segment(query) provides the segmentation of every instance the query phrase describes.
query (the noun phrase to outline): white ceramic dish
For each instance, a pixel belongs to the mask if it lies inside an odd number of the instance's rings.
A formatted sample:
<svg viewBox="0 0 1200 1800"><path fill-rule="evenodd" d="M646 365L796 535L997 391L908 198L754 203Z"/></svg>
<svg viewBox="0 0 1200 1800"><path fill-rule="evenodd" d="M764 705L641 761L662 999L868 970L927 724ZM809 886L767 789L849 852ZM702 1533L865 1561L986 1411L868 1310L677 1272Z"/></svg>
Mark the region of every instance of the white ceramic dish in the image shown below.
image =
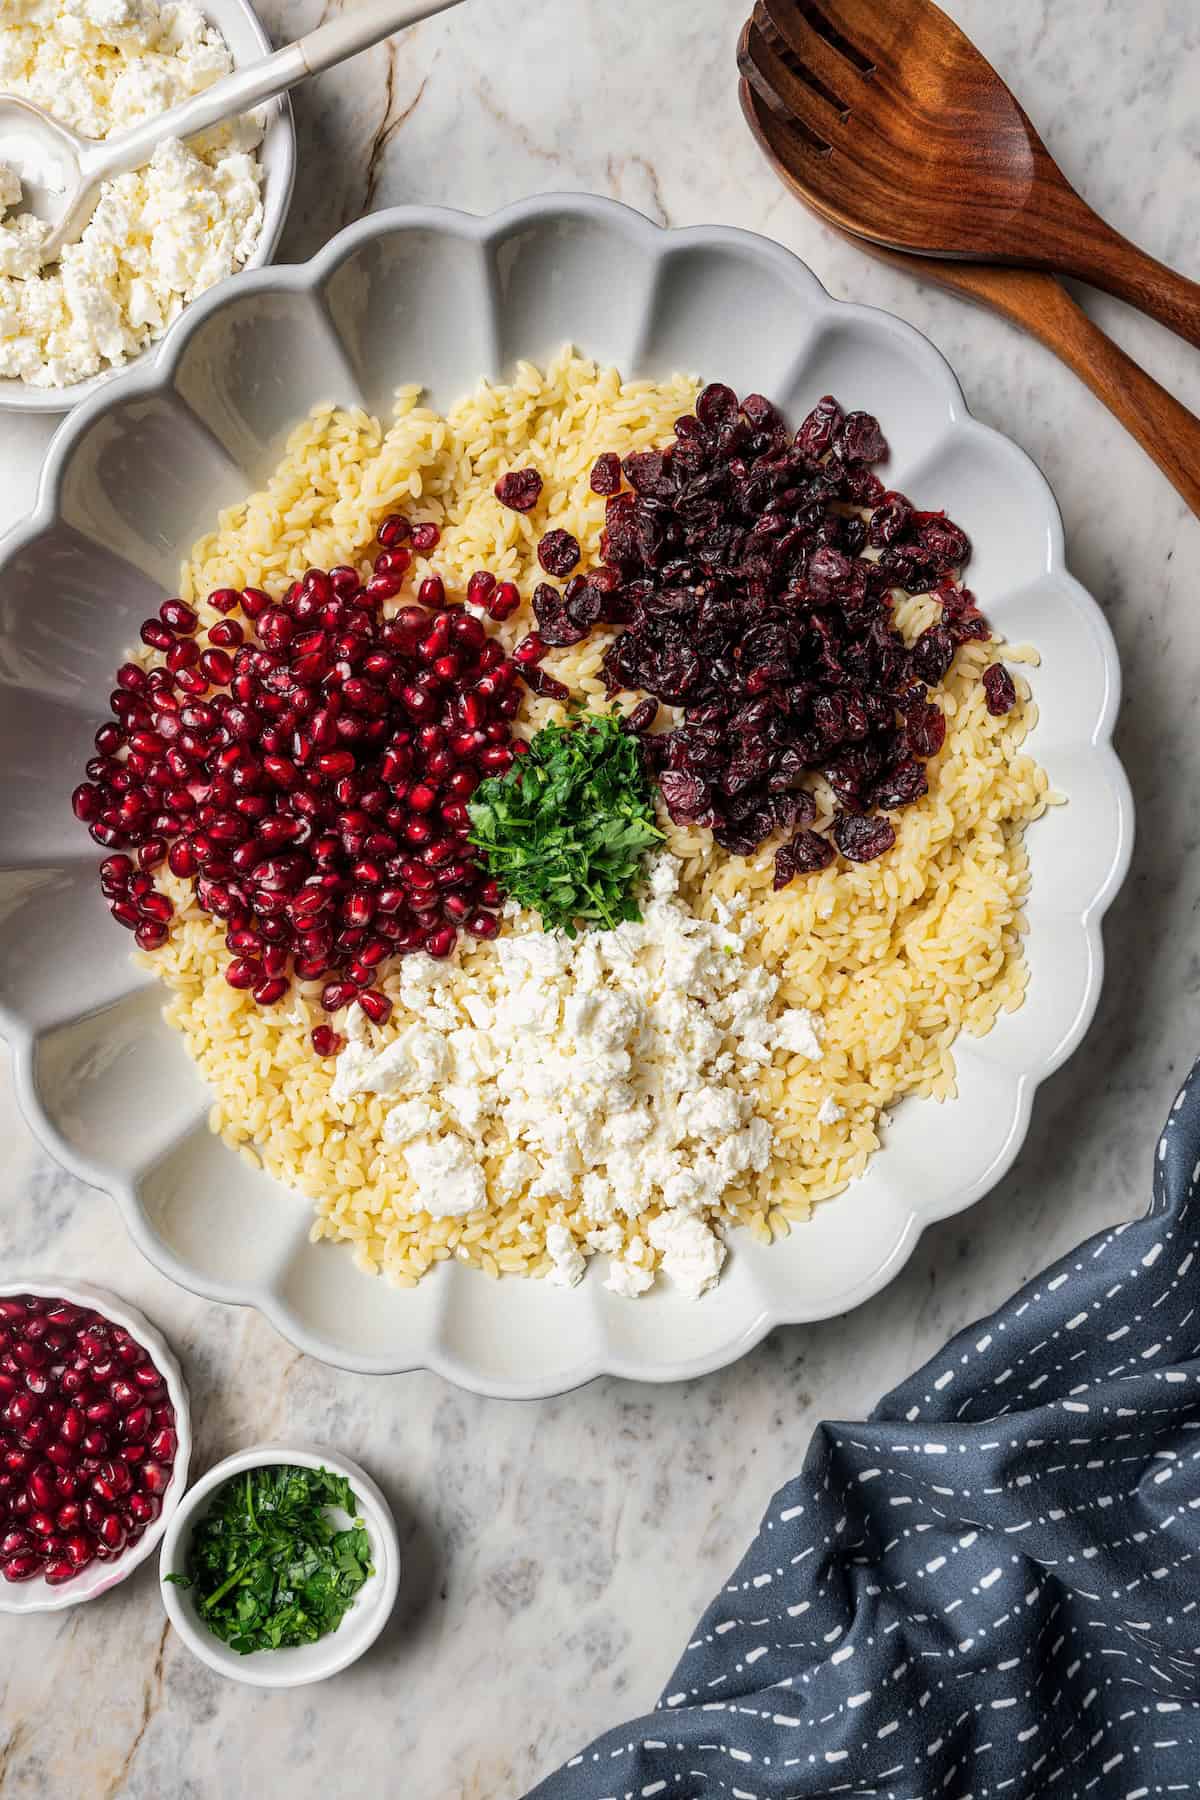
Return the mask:
<svg viewBox="0 0 1200 1800"><path fill-rule="evenodd" d="M314 1445L268 1445L254 1447L226 1458L212 1469L188 1492L175 1513L164 1540L159 1569L162 1598L172 1624L193 1653L218 1674L256 1687L289 1688L310 1684L340 1672L361 1656L378 1637L394 1608L401 1572L399 1539L391 1509L375 1481L355 1462ZM239 1655L216 1637L198 1617L193 1591L166 1580L167 1575L185 1573L192 1530L207 1511L216 1489L240 1473L278 1463L325 1469L348 1479L361 1505L361 1516L370 1539L375 1572L364 1584L335 1632L311 1645Z"/></svg>
<svg viewBox="0 0 1200 1800"><path fill-rule="evenodd" d="M295 174L296 134L289 97L285 96L266 105L267 129L258 153L263 166L263 227L256 247L245 267L252 270L270 263L288 214ZM156 344L128 363L67 387L44 389L31 387L15 379L0 379L0 410L60 415L116 380L152 359L158 349ZM272 42L248 0L199 0L200 9L208 20L220 30L237 67L259 60L273 49Z"/></svg>
<svg viewBox="0 0 1200 1800"><path fill-rule="evenodd" d="M94 1309L125 1329L147 1350L166 1383L176 1417L177 1452L171 1480L164 1495L160 1514L136 1545L111 1562L96 1561L68 1583L53 1587L40 1577L19 1584L0 1581L0 1613L27 1613L56 1611L99 1597L120 1583L151 1555L164 1535L186 1487L191 1446L190 1415L187 1391L177 1359L158 1330L137 1310L107 1290L83 1281L46 1276L0 1281L0 1297L27 1294L57 1298Z"/></svg>
<svg viewBox="0 0 1200 1800"><path fill-rule="evenodd" d="M374 215L342 232L311 264L253 274L198 302L150 365L80 409L51 447L35 513L0 560L0 741L9 796L0 820L0 1025L12 1042L20 1100L35 1131L68 1168L115 1196L138 1246L172 1278L214 1299L256 1305L305 1352L368 1373L427 1366L474 1390L517 1398L559 1392L603 1372L659 1381L694 1376L735 1359L776 1324L833 1316L866 1300L898 1272L925 1225L971 1205L1005 1173L1026 1134L1034 1089L1079 1043L1097 1004L1102 972L1100 921L1128 866L1132 829L1131 796L1110 742L1120 686L1116 653L1101 612L1065 568L1060 517L1044 479L1020 449L971 417L952 373L928 340L892 316L832 300L802 263L766 240L724 229L665 232L609 201L549 196L483 219L417 207ZM1042 716L1031 745L1070 800L1031 830L1030 997L983 1041L959 1040L959 1099L902 1106L866 1178L781 1244L766 1249L740 1233L718 1291L696 1304L663 1290L629 1303L591 1279L571 1292L541 1282L491 1282L452 1262L412 1292L360 1275L347 1251L309 1243L309 1207L231 1154L206 1130L207 1095L178 1038L159 1020L160 992L132 967L95 886L95 855L67 805L124 647L176 578L180 555L221 508L260 481L276 461L283 433L312 403L336 398L384 411L397 384L421 378L440 408L520 357L545 358L567 339L636 375L685 368L772 396L796 416L826 390L878 414L893 447L888 479L924 505L945 506L974 540L971 581L999 632L1040 645L1043 661L1031 677Z"/></svg>

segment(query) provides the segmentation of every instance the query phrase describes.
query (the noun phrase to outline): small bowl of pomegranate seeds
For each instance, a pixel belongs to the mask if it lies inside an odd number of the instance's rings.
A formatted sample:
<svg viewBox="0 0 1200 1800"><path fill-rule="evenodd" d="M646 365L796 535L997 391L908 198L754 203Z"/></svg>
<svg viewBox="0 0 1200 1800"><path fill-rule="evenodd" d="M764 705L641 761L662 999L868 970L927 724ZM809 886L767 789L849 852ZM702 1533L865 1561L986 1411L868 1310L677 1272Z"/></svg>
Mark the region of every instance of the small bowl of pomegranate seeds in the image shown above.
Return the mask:
<svg viewBox="0 0 1200 1800"><path fill-rule="evenodd" d="M0 1283L0 1612L52 1611L98 1596L121 1581L149 1556L162 1536L186 1484L190 1444L188 1401L178 1363L161 1335L141 1314L99 1287L55 1278L34 1278Z"/></svg>

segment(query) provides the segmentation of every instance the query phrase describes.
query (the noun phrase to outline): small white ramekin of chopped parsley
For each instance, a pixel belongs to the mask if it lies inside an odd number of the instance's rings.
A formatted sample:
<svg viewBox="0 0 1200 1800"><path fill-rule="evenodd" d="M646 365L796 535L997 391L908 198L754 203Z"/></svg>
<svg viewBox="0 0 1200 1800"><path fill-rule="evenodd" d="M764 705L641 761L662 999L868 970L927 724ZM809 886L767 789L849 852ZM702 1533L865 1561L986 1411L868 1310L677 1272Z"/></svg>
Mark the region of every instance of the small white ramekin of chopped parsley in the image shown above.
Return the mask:
<svg viewBox="0 0 1200 1800"><path fill-rule="evenodd" d="M644 766L640 744L616 714L582 715L566 725L545 725L507 774L483 782L468 805L472 844L483 853L490 873L509 897L540 915L543 928L576 936L580 925L605 930L641 916L636 895L646 853L664 837L656 822L653 786Z"/></svg>
<svg viewBox="0 0 1200 1800"><path fill-rule="evenodd" d="M163 1583L168 1613L194 1650L222 1672L275 1686L275 1677L250 1672L263 1652L297 1653L297 1662L281 1684L317 1679L354 1659L383 1626L395 1595L399 1566L394 1524L380 1492L354 1464L331 1470L323 1461L252 1460L249 1453L215 1469L184 1502L163 1547ZM357 1487L368 1489L368 1505L360 1498ZM377 1620L375 1601L385 1602Z"/></svg>

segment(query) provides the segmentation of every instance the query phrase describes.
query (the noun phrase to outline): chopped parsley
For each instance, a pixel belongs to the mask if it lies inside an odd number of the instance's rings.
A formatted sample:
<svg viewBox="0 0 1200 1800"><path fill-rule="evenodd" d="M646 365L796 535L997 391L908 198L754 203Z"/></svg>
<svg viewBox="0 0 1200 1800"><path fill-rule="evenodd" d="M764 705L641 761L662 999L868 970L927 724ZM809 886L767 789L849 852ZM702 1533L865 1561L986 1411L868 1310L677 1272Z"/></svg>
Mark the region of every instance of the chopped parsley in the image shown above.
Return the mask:
<svg viewBox="0 0 1200 1800"><path fill-rule="evenodd" d="M270 1464L238 1475L219 1489L212 1505L193 1530L185 1574L168 1575L165 1580L195 1590L197 1614L215 1635L240 1654L309 1644L335 1631L358 1592L374 1572L368 1535L358 1514L359 1504L347 1479L323 1469ZM334 1507L352 1519L349 1528L341 1529L328 1516Z"/></svg>
<svg viewBox="0 0 1200 1800"><path fill-rule="evenodd" d="M483 782L469 804L472 843L485 854L492 875L519 905L539 912L545 930L560 928L573 938L581 924L608 929L641 916L633 889L640 878L643 855L664 836L656 824L653 794L638 742L615 713L584 717L568 725L548 724L533 738L529 751L504 775Z"/></svg>

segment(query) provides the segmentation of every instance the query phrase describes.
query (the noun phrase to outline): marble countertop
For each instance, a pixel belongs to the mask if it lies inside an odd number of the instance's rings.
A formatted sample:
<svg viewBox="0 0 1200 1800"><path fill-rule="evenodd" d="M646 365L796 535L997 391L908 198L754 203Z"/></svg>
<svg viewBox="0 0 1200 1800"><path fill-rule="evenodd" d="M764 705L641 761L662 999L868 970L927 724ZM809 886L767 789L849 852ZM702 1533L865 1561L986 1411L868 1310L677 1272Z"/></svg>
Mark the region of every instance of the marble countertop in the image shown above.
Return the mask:
<svg viewBox="0 0 1200 1800"><path fill-rule="evenodd" d="M1010 1177L977 1209L930 1232L897 1282L864 1310L820 1326L779 1331L739 1365L688 1386L655 1389L606 1380L557 1401L514 1405L472 1398L427 1375L369 1380L322 1367L293 1351L257 1315L207 1304L173 1287L137 1258L110 1203L56 1168L23 1126L6 1071L0 1078L0 1130L6 1149L0 1268L74 1271L119 1289L171 1333L192 1387L199 1469L246 1442L286 1433L332 1443L364 1461L389 1492L400 1521L407 1559L401 1601L385 1637L355 1669L319 1689L272 1695L221 1682L169 1633L149 1567L96 1605L0 1625L0 1795L60 1799L359 1795L382 1787L416 1800L512 1800L596 1731L652 1704L700 1610L743 1549L773 1488L797 1467L818 1417L854 1417L957 1330L1086 1233L1143 1207L1153 1141L1200 1034L1198 727L1200 525L1113 420L1051 355L1002 322L873 263L810 220L761 163L737 110L734 46L748 0L475 0L299 91L300 177L283 255L301 259L364 209L419 199L481 212L541 189L586 189L614 196L673 226L714 220L759 229L799 252L836 294L890 308L926 331L953 363L976 413L1024 445L1047 473L1065 513L1071 565L1104 606L1119 642L1127 687L1119 738L1140 811L1133 873L1108 922L1109 978L1098 1018L1082 1050L1039 1094L1030 1137ZM1186 0L1027 0L1019 7L950 0L949 9L1013 82L1068 172L1106 217L1178 267L1196 273L1194 207L1200 140L1193 101L1200 18ZM1095 316L1189 405L1200 411L1200 355L1114 302L1089 297ZM0 425L0 476L8 501L28 490L47 427L39 420ZM293 38L320 21L322 0L267 0L262 9L278 38Z"/></svg>

